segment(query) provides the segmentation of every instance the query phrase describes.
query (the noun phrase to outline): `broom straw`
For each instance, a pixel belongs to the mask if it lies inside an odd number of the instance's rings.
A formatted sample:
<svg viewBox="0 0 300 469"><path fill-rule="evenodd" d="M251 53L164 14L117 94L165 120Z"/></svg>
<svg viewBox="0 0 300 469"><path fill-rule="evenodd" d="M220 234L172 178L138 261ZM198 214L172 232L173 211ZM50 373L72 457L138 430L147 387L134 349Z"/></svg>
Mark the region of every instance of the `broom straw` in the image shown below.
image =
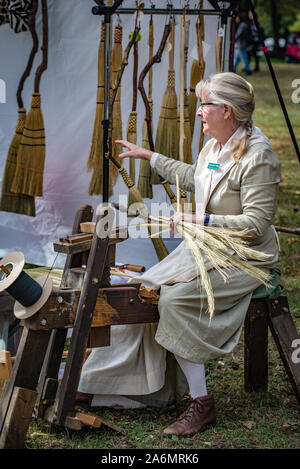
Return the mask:
<svg viewBox="0 0 300 469"><path fill-rule="evenodd" d="M97 97L93 133L87 167L88 171L93 169L92 177L89 186L89 195L97 194L97 195L102 193L103 180L102 168L103 170L103 129L102 124L104 108L104 52L105 30L105 25L103 20L101 24L100 41L98 51L98 68L97 91Z"/></svg>
<svg viewBox="0 0 300 469"><path fill-rule="evenodd" d="M179 158L179 143L178 120L177 97L175 89L174 53L175 23L175 18L172 23L172 27L170 37L169 65L167 86L165 91L163 97L156 133L155 150L160 153L176 160ZM160 184L161 182L159 177L156 171L152 168L151 173L151 184Z"/></svg>
<svg viewBox="0 0 300 469"><path fill-rule="evenodd" d="M20 193L31 196L43 196L43 176L45 156L45 134L43 116L41 110L40 81L43 72L47 69L48 57L48 21L47 0L41 0L42 8L43 27L42 62L36 72L34 86L34 91L32 98L31 108L26 117L25 125L18 152L16 172L14 178L11 189L12 192Z"/></svg>
<svg viewBox="0 0 300 469"><path fill-rule="evenodd" d="M150 181L151 175L151 168L149 160L140 160L139 176L138 181L138 189L140 193L143 198L153 198L152 186ZM152 67L149 71L148 86L148 100L150 109L151 127L151 135L153 130L152 123L153 110L152 93ZM150 149L148 137L147 121L145 116L143 123L142 134L142 148ZM148 40L149 50L149 62L153 54L153 20L151 15L149 22L149 36Z"/></svg>
<svg viewBox="0 0 300 469"><path fill-rule="evenodd" d="M35 19L38 6L37 0L33 0L31 14L29 18L28 24L33 43L32 47L26 67L20 79L16 95L18 106L18 118L16 126L16 130L9 147L2 183L2 190L0 204L0 210L5 211L23 214L31 216L35 216L35 202L34 197L21 194L11 193L11 187L16 169L16 163L18 150L25 124L26 112L23 101L22 96L23 87L26 80L30 74L32 67L34 58L38 50L38 37L35 28Z"/></svg>

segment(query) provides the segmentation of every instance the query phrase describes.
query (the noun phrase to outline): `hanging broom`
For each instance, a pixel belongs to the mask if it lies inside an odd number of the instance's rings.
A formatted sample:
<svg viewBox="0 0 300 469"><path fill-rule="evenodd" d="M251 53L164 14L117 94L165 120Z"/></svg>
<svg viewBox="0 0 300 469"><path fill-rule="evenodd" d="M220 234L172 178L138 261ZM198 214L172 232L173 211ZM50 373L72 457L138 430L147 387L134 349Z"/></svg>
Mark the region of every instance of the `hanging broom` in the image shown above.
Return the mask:
<svg viewBox="0 0 300 469"><path fill-rule="evenodd" d="M112 114L111 118L112 130L111 128L112 136L112 154L114 158L118 160L122 166L122 164L118 157L118 156L122 151L121 145L115 143L115 140L122 140L123 137L121 113L121 88L119 85L117 92L114 103L112 109ZM114 43L112 51L112 67L111 80L112 86L114 86L122 61L122 25L117 24L115 28L114 35ZM117 179L119 173L113 165L110 171L110 191L112 192Z"/></svg>
<svg viewBox="0 0 300 469"><path fill-rule="evenodd" d="M189 113L189 96L187 90L187 63L188 57L189 31L190 21L186 19L185 10L181 20L180 59L180 99L179 122L180 137L179 138L179 160L191 165L193 162L192 151L192 141L190 124ZM184 211L184 207L187 202L187 192L182 190L180 191L181 197L181 205L182 211Z"/></svg>
<svg viewBox="0 0 300 469"><path fill-rule="evenodd" d="M179 137L178 120L177 97L175 89L174 53L175 22L175 18L172 23L172 27L170 35L169 65L167 86L163 98L156 132L155 151L178 161L179 155ZM161 181L156 171L152 168L151 173L151 184L160 184Z"/></svg>
<svg viewBox="0 0 300 469"><path fill-rule="evenodd" d="M87 170L93 170L93 172L89 187L89 195L97 194L97 195L102 193L103 177L102 173L103 163L103 129L102 124L104 108L104 52L105 30L105 24L103 20L101 24L100 41L98 51L98 66L97 89L97 95L96 108L93 133L90 151L87 166Z"/></svg>
<svg viewBox="0 0 300 469"><path fill-rule="evenodd" d="M198 49L198 60L194 60L192 64L190 78L189 108L190 123L191 129L191 136L193 136L194 129L195 117L197 105L197 98L195 94L195 90L197 83L203 79L205 71L205 64L203 55L203 51L202 42L204 39L204 17L200 15L196 23L197 51Z"/></svg>
<svg viewBox="0 0 300 469"><path fill-rule="evenodd" d="M134 56L133 79L133 95L132 108L131 112L129 116L127 134L127 141L132 142L130 143L137 144L137 113L136 109L137 99L137 81L138 59L138 42L135 42L133 48L134 46ZM129 175L133 182L135 182L135 161L132 157L129 160ZM135 201L129 192L128 201L128 213L130 216L130 207Z"/></svg>
<svg viewBox="0 0 300 469"><path fill-rule="evenodd" d="M180 93L180 128L179 151L179 157L181 161L189 164L193 164L192 147L189 112L189 98L187 88L187 63L188 57L189 35L189 31L190 21L186 17L184 12L181 23L181 50Z"/></svg>
<svg viewBox="0 0 300 469"><path fill-rule="evenodd" d="M140 160L139 176L138 183L138 189L143 199L144 198L153 198L152 186L150 181L151 175L151 168L149 160ZM151 127L151 133L153 132L152 121L153 104L152 99L152 67L149 71L148 88L148 101L150 109ZM145 116L143 124L142 133L142 148L150 149L149 141L148 136L147 121ZM149 61L153 55L153 20L151 15L149 22L149 37L148 41L149 49Z"/></svg>
<svg viewBox="0 0 300 469"><path fill-rule="evenodd" d="M38 39L35 28L35 18L38 5L37 0L34 0L32 4L32 10L28 22L28 26L32 36L33 44L25 70L20 80L16 95L18 104L18 118L15 133L9 147L2 183L2 190L0 204L0 210L33 216L35 216L35 201L34 197L22 194L11 193L11 187L16 169L16 163L19 146L24 128L26 116L26 111L24 107L22 96L22 92L25 81L30 74L34 58L38 50Z"/></svg>
<svg viewBox="0 0 300 469"><path fill-rule="evenodd" d="M47 0L42 0L43 36L42 52L43 56L42 62L36 72L34 87L34 91L32 98L31 108L26 117L25 125L18 152L17 159L17 164L16 171L11 189L12 192L20 193L31 196L43 196L43 176L45 156L45 136L43 116L41 110L41 98L39 90L41 75L47 67L48 55L48 23Z"/></svg>

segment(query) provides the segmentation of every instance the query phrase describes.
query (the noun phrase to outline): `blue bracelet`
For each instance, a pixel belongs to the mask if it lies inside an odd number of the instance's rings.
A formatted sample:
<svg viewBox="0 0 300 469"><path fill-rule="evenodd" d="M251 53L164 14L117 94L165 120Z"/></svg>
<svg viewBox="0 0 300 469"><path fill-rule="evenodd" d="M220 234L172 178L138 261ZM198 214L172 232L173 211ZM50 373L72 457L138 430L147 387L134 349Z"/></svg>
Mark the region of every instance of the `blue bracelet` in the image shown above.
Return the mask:
<svg viewBox="0 0 300 469"><path fill-rule="evenodd" d="M210 218L210 215L207 213L205 213L204 220L204 226L208 226Z"/></svg>

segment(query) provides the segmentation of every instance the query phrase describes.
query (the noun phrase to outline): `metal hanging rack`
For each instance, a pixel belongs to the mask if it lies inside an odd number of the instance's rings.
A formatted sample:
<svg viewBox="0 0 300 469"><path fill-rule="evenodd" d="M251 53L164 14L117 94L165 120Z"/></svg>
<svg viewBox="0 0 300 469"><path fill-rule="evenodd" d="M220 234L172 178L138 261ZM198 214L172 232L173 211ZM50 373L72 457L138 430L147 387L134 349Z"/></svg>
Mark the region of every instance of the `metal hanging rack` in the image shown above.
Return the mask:
<svg viewBox="0 0 300 469"><path fill-rule="evenodd" d="M114 0L113 6L106 6L104 0L94 0L97 6L92 7L92 15L104 15L105 31L104 56L104 117L102 122L103 130L103 203L107 203L109 199L109 160L107 156L109 149L108 145L109 129L109 97L110 75L110 48L111 20L113 14L133 14L137 12L139 8L119 8L124 0ZM216 0L208 0L214 9L207 9L173 8L172 3L167 3L167 8L156 8L152 1L151 8L142 8L143 14L160 15L181 15L185 12L186 15L220 16L222 25L224 30L224 37L223 42L225 45L227 30L227 19L232 16L232 12L236 7L239 0L227 2L219 2ZM225 49L223 46L222 51L222 60L221 58L222 67L224 67ZM223 4L220 7L219 3Z"/></svg>

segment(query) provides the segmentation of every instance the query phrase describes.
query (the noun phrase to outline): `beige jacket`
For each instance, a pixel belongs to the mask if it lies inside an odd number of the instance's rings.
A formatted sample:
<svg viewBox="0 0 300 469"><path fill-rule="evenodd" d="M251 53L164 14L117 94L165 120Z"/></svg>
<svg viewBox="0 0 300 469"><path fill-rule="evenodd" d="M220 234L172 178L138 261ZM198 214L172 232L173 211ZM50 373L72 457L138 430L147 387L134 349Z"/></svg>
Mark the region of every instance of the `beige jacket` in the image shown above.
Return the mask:
<svg viewBox="0 0 300 469"><path fill-rule="evenodd" d="M265 143L256 143L249 147L239 162L234 164L218 183L212 192L207 203L206 210L210 215L210 226L222 226L237 230L251 229L251 246L259 250L277 255L278 251L278 239L272 224L274 220L277 208L277 201L278 187L281 175L280 164L271 147ZM160 175L165 178L173 185L176 181L176 174L178 174L180 187L185 190L195 192L194 175L197 163L190 165L173 160L159 154L155 162L155 168Z"/></svg>

